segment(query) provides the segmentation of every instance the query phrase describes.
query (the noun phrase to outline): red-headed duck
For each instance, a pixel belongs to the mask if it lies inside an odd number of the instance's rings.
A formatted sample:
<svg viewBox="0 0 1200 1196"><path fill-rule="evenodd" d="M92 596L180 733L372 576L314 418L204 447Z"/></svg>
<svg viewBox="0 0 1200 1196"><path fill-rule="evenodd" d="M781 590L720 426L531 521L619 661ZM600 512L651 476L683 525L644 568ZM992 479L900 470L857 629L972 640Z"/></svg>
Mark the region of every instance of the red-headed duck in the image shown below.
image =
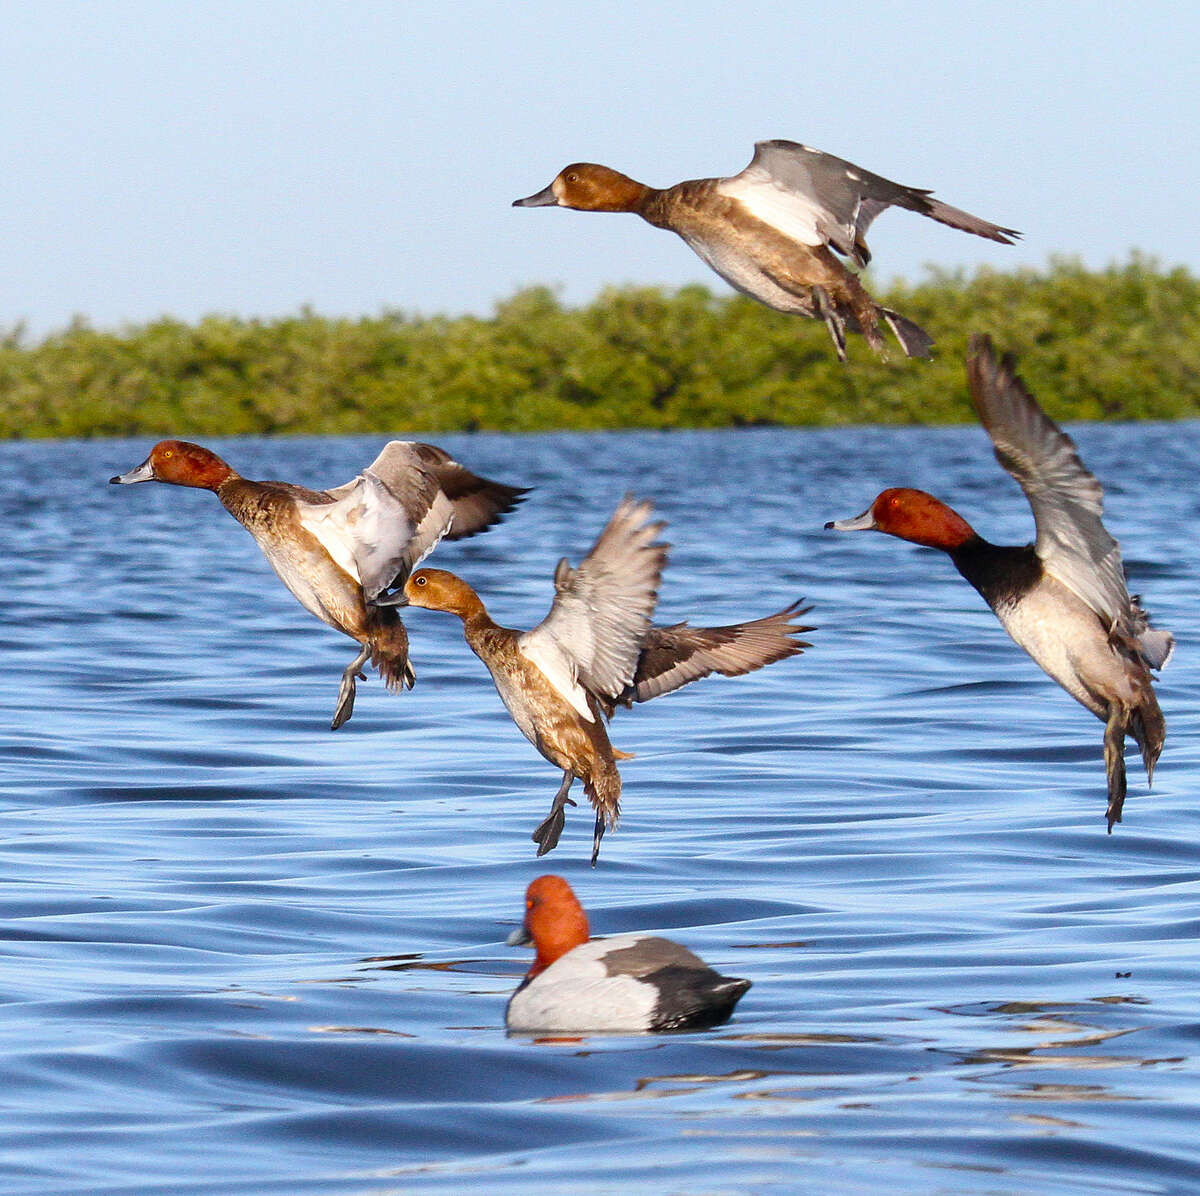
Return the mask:
<svg viewBox="0 0 1200 1196"><path fill-rule="evenodd" d="M655 539L665 524L649 521L651 504L624 499L582 563L572 569L564 558L555 569L555 600L544 622L525 633L497 626L470 585L442 570L420 569L407 580L404 593L411 605L453 613L462 618L466 642L487 666L503 702L524 736L564 774L548 816L532 834L540 856L555 848L562 830L573 780L580 779L596 813L591 863L596 862L603 833L619 818L621 779L615 761L632 757L611 746L603 718L618 704L627 705L665 693L716 671L734 676L798 653L809 644L794 637L811 628L789 622L802 611L795 605L763 620L723 628L653 627L650 622L668 547Z"/></svg>
<svg viewBox="0 0 1200 1196"><path fill-rule="evenodd" d="M1037 532L1036 544L1022 547L1000 546L984 541L958 513L922 490L885 489L863 515L825 524L841 531L872 529L946 552L964 577L978 590L1010 635L1048 675L1107 725L1104 740L1108 785L1107 830L1120 820L1127 785L1123 751L1127 734L1140 746L1149 784L1165 739L1165 725L1153 688L1151 671L1163 668L1172 654L1175 638L1167 631L1151 628L1146 613L1128 593L1119 547L1101 522L1103 489L1079 458L1075 444L1044 413L1016 373L1011 354L997 362L989 337L971 337L967 367L971 398L1002 466L1018 481L1033 509Z"/></svg>
<svg viewBox="0 0 1200 1196"><path fill-rule="evenodd" d="M669 939L631 934L589 941L588 919L568 883L557 875L542 875L527 887L523 925L507 939L509 945L534 945L538 951L535 960L506 1008L506 1025L512 1031L554 1033L676 1031L706 1029L727 1021L751 981L720 975L689 950Z"/></svg>
<svg viewBox="0 0 1200 1196"><path fill-rule="evenodd" d="M824 319L840 359L845 361L845 328L861 332L876 352L886 355L877 322L885 320L909 357L928 357L933 340L912 321L876 304L857 277L834 256L835 252L864 268L871 259L864 237L874 218L891 205L903 207L963 231L1009 245L1019 232L990 223L933 198L930 191L900 185L837 157L788 140L769 140L756 143L754 158L742 172L731 177L685 181L662 190L653 189L607 167L589 163L569 164L543 191L513 202L516 207L558 206L580 210L634 212L653 225L674 231L729 285L778 311Z"/></svg>
<svg viewBox="0 0 1200 1196"><path fill-rule="evenodd" d="M362 650L344 672L332 723L335 731L352 716L357 676L369 658L391 690L413 687L415 676L409 660L407 633L394 608L400 596L393 593L442 538L461 539L488 529L517 503L526 491L476 476L434 445L393 440L352 482L320 492L287 482L246 480L211 450L187 442L168 439L155 445L144 463L110 480L113 485L155 481L213 491L229 513L248 530L283 583L310 613L360 643Z"/></svg>

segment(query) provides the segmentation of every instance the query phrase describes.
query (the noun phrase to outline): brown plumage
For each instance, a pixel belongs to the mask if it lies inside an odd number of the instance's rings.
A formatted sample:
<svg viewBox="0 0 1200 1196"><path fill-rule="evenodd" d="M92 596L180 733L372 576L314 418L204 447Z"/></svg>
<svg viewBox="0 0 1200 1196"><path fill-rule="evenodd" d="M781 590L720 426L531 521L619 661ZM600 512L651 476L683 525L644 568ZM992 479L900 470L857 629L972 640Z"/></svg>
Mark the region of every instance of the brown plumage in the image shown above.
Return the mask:
<svg viewBox="0 0 1200 1196"><path fill-rule="evenodd" d="M352 716L358 670L370 659L390 689L411 688L416 678L409 661L407 632L395 609L395 591L441 538L460 539L488 529L516 504L526 491L474 475L436 446L413 442L390 441L371 465L352 481L330 490L314 490L288 482L246 480L212 451L195 444L171 440L158 443L143 464L110 480L117 484L156 481L214 491L226 510L251 533L278 576L303 606L322 621L359 642L362 651L345 670L331 726L336 730Z"/></svg>
<svg viewBox="0 0 1200 1196"><path fill-rule="evenodd" d="M633 681L614 699L600 703L610 718L618 704L630 708L636 702L643 702L670 692L715 672L727 677L740 676L801 652L812 644L796 637L817 628L792 622L812 608L797 601L775 614L753 621L711 628L695 628L684 622L665 627L651 626L644 637Z"/></svg>
<svg viewBox="0 0 1200 1196"><path fill-rule="evenodd" d="M845 330L860 331L875 351L885 356L879 322L888 324L908 356L928 357L933 340L912 321L875 303L855 273L845 268L836 253L863 267L871 260L864 236L875 217L889 206L901 206L954 228L1008 245L1019 234L934 199L929 191L903 186L844 160L788 140L757 142L752 162L736 176L685 181L659 191L607 167L591 163L569 164L543 191L516 201L514 206L558 206L587 211L621 211L635 213L653 225L676 232L729 285L779 311L824 319L840 359L845 360Z"/></svg>
<svg viewBox="0 0 1200 1196"><path fill-rule="evenodd" d="M578 569L561 560L555 572L555 601L548 616L537 628L525 633L497 626L470 585L444 570L421 569L410 576L404 590L411 605L453 613L462 620L467 643L489 669L502 700L520 730L545 758L561 769L564 775L548 816L532 834L540 856L555 848L563 828L571 785L578 777L596 814L592 858L595 865L604 831L615 825L620 813L621 778L615 762L632 757L611 746L604 720L618 704L629 705L672 690L715 671L733 676L798 653L809 644L794 637L813 628L791 623L804 609L795 604L776 614L754 622L718 628L654 627L649 623L668 546L655 540L664 524L648 521L651 505L626 498Z"/></svg>

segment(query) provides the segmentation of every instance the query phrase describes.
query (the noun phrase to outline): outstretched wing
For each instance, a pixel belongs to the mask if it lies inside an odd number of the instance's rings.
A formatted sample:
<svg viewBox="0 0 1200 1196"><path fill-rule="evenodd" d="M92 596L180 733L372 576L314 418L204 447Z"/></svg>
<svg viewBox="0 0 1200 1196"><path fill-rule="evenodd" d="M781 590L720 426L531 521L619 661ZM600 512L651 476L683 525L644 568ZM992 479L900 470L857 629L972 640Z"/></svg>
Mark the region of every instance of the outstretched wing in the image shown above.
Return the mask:
<svg viewBox="0 0 1200 1196"><path fill-rule="evenodd" d="M649 521L652 505L626 496L581 564L574 570L561 561L555 575L556 595L548 616L538 626L520 637L519 647L561 690L567 681L599 696L615 696L631 682L657 596L657 589L669 547L655 539L666 524Z"/></svg>
<svg viewBox="0 0 1200 1196"><path fill-rule="evenodd" d="M528 488L511 486L478 476L436 446L418 442L410 442L408 446L425 467L432 472L440 488L453 505L453 522L446 538L453 540L467 538L490 528L514 508L528 492ZM386 447L371 468L387 480L393 467L392 447L405 442L393 442ZM408 468L397 459L396 464Z"/></svg>
<svg viewBox="0 0 1200 1196"><path fill-rule="evenodd" d="M300 523L321 542L336 562L360 583L366 602L374 602L389 588L400 585L449 529L453 513L452 504L439 488L436 478L426 469L415 467L404 473L401 486L389 485L370 467L351 482L327 493L329 500L322 502L296 501Z"/></svg>
<svg viewBox="0 0 1200 1196"><path fill-rule="evenodd" d="M1082 462L1073 441L1048 418L1017 375L1011 354L998 361L988 337L977 333L970 339L967 368L970 395L980 419L991 437L998 462L1017 480L1031 504L1037 528L1036 551L1046 570L1083 600L1111 628L1123 624L1131 609L1119 547L1102 523L1103 489L1098 481Z"/></svg>
<svg viewBox="0 0 1200 1196"><path fill-rule="evenodd" d="M357 479L323 493L331 502L300 503L301 520L345 569L360 580L367 602L376 601L384 591L401 585L444 536L461 539L487 529L515 505L526 491L477 477L438 447L418 442L390 441Z"/></svg>
<svg viewBox="0 0 1200 1196"><path fill-rule="evenodd" d="M756 143L754 159L740 175L722 182L722 190L735 194L739 183L751 189L750 208L756 200L764 209L786 207L787 202L772 193L770 187L793 196L791 210L796 220L804 212L804 226L812 228L823 241L864 267L871 259L864 238L873 220L889 206L900 206L960 230L1007 244L1020 235L1016 230L999 226L933 198L930 191L904 186L835 156L789 140L776 139ZM815 244L820 242L802 239L802 243Z"/></svg>
<svg viewBox="0 0 1200 1196"><path fill-rule="evenodd" d="M666 627L651 626L645 635L634 678L616 701L628 704L645 701L669 692L716 672L726 676L739 676L799 653L812 645L798 637L816 628L792 622L812 608L802 605L800 600L772 615L756 620L721 627L695 628L685 622Z"/></svg>

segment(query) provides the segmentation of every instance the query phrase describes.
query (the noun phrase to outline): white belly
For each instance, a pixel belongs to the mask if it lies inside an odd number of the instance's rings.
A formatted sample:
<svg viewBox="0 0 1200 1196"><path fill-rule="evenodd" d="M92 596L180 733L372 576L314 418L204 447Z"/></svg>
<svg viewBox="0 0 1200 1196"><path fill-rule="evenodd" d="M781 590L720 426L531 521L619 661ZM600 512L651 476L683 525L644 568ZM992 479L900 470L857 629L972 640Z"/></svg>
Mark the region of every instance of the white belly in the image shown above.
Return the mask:
<svg viewBox="0 0 1200 1196"><path fill-rule="evenodd" d="M1136 704L1134 689L1127 674L1130 666L1111 646L1097 616L1076 596L1051 578L1029 591L1016 603L999 606L994 610L1005 629L1039 666L1078 701L1102 719L1107 713L1098 695L1130 704Z"/></svg>

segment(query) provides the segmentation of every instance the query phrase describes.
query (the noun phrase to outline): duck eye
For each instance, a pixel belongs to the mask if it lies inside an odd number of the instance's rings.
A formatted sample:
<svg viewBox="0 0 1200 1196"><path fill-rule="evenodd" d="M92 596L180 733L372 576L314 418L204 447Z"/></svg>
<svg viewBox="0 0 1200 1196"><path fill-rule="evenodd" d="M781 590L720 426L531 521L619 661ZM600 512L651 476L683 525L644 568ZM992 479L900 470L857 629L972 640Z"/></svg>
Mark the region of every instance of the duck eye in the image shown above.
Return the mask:
<svg viewBox="0 0 1200 1196"><path fill-rule="evenodd" d="M566 181L570 183L576 183L579 181L579 177L577 173L571 172L566 175Z"/></svg>
<svg viewBox="0 0 1200 1196"><path fill-rule="evenodd" d="M414 584L417 586L425 586L428 580L423 576L419 576L414 579Z"/></svg>

